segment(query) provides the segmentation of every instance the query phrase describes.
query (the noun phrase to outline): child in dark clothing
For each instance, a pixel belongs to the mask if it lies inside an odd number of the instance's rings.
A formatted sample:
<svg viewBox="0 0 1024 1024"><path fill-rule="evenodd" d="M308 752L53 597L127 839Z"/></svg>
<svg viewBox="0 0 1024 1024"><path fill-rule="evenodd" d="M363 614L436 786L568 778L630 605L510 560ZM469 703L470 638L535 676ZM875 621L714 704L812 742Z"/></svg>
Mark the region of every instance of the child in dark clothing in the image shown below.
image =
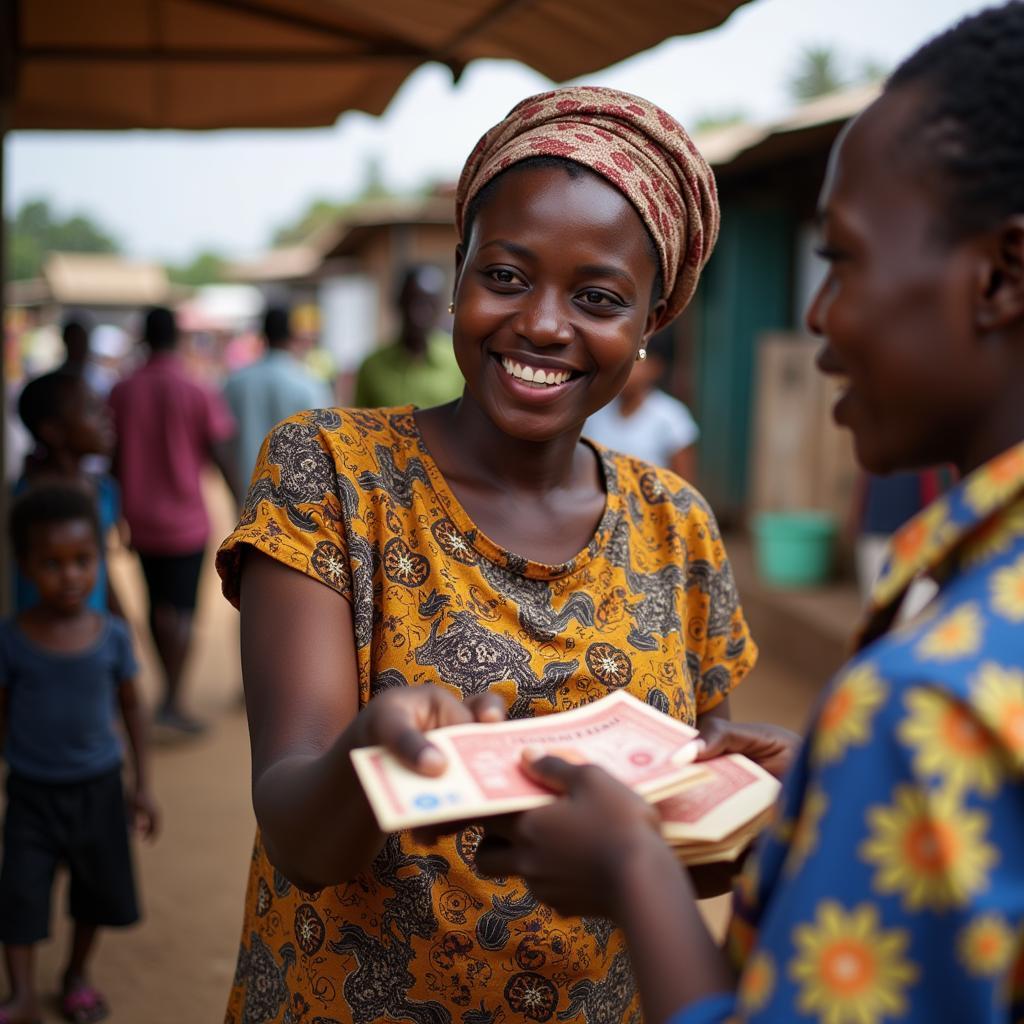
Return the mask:
<svg viewBox="0 0 1024 1024"><path fill-rule="evenodd" d="M23 388L18 403L19 415L33 437L35 448L26 459L23 474L15 486L14 494L21 494L32 484L49 480L77 482L95 494L101 534L101 555L95 584L87 605L97 611L120 615L120 605L107 577L104 543L110 532L120 521L120 492L116 481L107 473L97 474L86 472L84 465L90 457L109 457L112 453L115 439L111 415L103 402L88 386L80 374L59 370L33 379ZM15 609L20 612L36 604L39 597L23 572L15 573Z"/></svg>
<svg viewBox="0 0 1024 1024"><path fill-rule="evenodd" d="M0 739L8 769L0 890L0 941L4 946L12 995L0 1008L0 1024L38 1021L41 1011L33 980L34 946L48 935L51 890L56 866L63 861L70 870L70 909L75 931L62 986L62 1010L74 1022L100 1021L109 1012L102 995L89 984L86 966L99 927L129 925L138 919L121 770L123 751L113 711L118 705L133 756L134 779L127 798L128 815L147 837L155 835L159 818L148 785L144 732L135 687L136 664L126 623L88 606L100 559L99 526L92 495L76 484L52 483L36 485L16 500L11 515L11 542L21 570L39 593L37 604L0 623Z"/></svg>

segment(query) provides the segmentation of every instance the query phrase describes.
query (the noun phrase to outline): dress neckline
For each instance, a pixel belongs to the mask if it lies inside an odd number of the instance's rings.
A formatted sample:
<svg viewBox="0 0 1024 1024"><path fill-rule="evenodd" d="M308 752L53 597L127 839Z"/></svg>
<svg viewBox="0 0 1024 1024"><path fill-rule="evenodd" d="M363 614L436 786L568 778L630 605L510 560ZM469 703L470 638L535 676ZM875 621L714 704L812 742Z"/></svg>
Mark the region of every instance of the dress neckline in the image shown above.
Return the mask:
<svg viewBox="0 0 1024 1024"><path fill-rule="evenodd" d="M483 533L472 520L452 490L426 445L415 419L416 406L410 405L394 410L391 420L398 433L414 445L427 473L433 492L456 528L477 554L499 567L527 578L542 580L553 580L570 576L580 571L600 553L607 543L620 517L621 499L614 462L606 448L588 439L581 438L582 442L593 450L597 457L605 488L605 507L594 533L585 547L569 560L556 564L544 563L510 551Z"/></svg>

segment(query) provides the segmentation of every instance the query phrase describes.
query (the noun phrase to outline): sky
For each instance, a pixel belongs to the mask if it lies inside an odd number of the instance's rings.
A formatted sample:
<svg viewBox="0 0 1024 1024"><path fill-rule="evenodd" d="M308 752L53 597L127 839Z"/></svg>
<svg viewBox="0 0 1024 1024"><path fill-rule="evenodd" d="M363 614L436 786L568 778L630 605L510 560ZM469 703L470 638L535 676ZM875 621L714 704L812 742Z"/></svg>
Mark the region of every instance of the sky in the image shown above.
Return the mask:
<svg viewBox="0 0 1024 1024"><path fill-rule="evenodd" d="M155 132L16 132L8 136L4 165L4 203L8 215L29 199L46 198L61 216L85 212L111 233L130 256L182 263L206 248L237 259L252 255L267 247L274 229L297 219L314 198L345 200L360 192L370 162L377 161L388 188L407 192L432 181L453 180L477 138L521 99L552 84L544 77L515 62L483 61L472 64L455 86L446 67L426 64L409 77L381 118L351 111L329 128L287 131ZM989 5L983 0L757 0L740 9L720 28L695 36L674 39L579 81L635 92L663 106L686 125L705 115L739 112L758 122L780 117L792 106L786 87L805 47L825 45L837 51L841 69L852 75L868 61L890 68L922 42L963 16Z"/></svg>

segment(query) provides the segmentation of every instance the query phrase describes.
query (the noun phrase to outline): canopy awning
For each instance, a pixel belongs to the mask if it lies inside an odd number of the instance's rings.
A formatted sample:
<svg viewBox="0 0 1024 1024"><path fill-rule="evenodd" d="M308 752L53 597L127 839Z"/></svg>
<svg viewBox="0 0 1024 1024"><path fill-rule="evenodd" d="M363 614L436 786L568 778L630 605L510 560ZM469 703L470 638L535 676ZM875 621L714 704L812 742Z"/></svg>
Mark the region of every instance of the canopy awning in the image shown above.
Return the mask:
<svg viewBox="0 0 1024 1024"><path fill-rule="evenodd" d="M405 78L423 61L443 61L457 74L475 58L507 58L523 61L557 82L605 67L673 36L712 29L748 0L512 0L326 0L104 0L103 4L68 0L15 0L12 30L16 78L8 129L72 129L300 127L329 124L348 109L380 114Z"/></svg>

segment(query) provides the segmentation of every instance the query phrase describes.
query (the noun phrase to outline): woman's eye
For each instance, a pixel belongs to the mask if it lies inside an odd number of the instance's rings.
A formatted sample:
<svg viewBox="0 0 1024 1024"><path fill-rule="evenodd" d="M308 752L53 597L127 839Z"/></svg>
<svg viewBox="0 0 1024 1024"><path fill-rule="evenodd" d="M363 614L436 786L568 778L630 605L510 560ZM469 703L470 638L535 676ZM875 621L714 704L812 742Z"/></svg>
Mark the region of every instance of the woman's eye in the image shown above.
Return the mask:
<svg viewBox="0 0 1024 1024"><path fill-rule="evenodd" d="M579 296L586 304L596 306L612 306L620 304L609 294L602 291L594 290L586 290Z"/></svg>
<svg viewBox="0 0 1024 1024"><path fill-rule="evenodd" d="M491 277L496 283L505 284L516 284L517 276L513 271L502 268L496 268L489 272Z"/></svg>

